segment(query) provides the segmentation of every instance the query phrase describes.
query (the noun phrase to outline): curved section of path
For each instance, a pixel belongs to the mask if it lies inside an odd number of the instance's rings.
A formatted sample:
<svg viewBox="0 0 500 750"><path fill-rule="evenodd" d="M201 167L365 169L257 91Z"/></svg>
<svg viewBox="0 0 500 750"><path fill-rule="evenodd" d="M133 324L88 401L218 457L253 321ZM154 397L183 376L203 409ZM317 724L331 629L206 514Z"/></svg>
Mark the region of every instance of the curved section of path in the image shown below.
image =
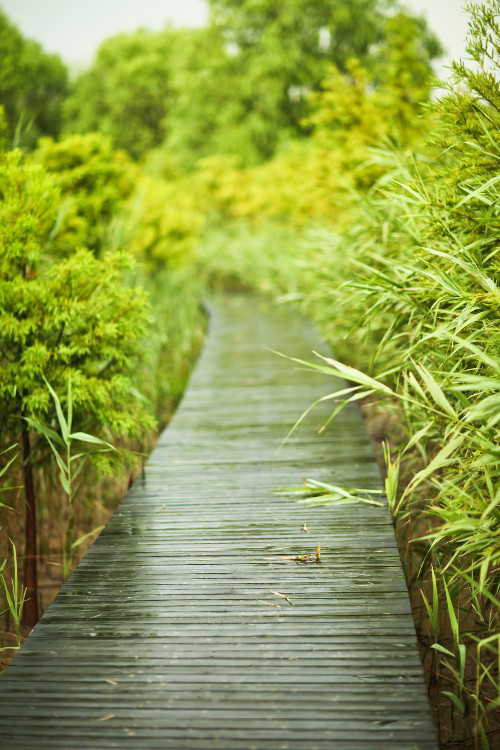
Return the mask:
<svg viewBox="0 0 500 750"><path fill-rule="evenodd" d="M301 318L254 298L232 297L213 308L208 339L182 403L147 464L144 479L137 480L108 525L36 627L0 681L0 747L18 750L90 749L261 750L431 750L436 748L409 602L390 518L385 509L360 505L307 508L274 492L277 488L299 484L307 477L349 487L379 487L380 477L362 421L354 408L343 410L323 437L317 432L331 410L327 403L317 408L277 454L281 440L303 409L319 396L332 391L332 380L305 372L263 348L270 347L303 358L322 346L314 329ZM312 553L321 543L321 562L297 562L288 558Z"/></svg>

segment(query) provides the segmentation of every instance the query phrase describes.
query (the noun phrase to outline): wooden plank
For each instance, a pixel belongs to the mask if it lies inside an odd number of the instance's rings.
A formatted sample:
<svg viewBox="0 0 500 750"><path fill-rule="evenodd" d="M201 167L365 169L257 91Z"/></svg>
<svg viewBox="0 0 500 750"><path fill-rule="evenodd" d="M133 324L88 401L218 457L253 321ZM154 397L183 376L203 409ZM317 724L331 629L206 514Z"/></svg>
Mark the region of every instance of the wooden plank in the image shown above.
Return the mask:
<svg viewBox="0 0 500 750"><path fill-rule="evenodd" d="M329 404L318 406L280 450L281 440L303 410L320 395L333 391L335 384L322 375L310 375L269 351L266 346L303 359L324 348L313 328L300 317L260 299L234 295L213 306L207 342L180 407L149 460L143 477L135 482L108 525L40 621L0 681L0 747L21 749L112 748L199 750L391 750L435 750L436 746L409 602L388 510L364 505L307 508L275 492L278 488L301 484L305 477L351 486L380 488L380 475L358 410L347 407L321 437L317 432L329 414ZM321 562L299 563L285 558L313 552L321 544Z"/></svg>

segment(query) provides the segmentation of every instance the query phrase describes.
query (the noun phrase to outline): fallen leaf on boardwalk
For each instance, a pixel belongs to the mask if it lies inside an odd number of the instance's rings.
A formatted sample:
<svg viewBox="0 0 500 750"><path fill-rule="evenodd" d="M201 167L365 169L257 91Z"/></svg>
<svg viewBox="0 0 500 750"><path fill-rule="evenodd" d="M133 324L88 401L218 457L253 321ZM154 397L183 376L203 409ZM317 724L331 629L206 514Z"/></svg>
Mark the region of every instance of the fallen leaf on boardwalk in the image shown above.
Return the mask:
<svg viewBox="0 0 500 750"><path fill-rule="evenodd" d="M96 720L97 722L106 721L110 719L114 718L114 714L109 714L102 717L101 717Z"/></svg>
<svg viewBox="0 0 500 750"><path fill-rule="evenodd" d="M116 681L110 679L106 679L105 682L109 684L114 686L118 684Z"/></svg>
<svg viewBox="0 0 500 750"><path fill-rule="evenodd" d="M311 533L307 525L307 523L304 523L303 526L302 530L307 533Z"/></svg>
<svg viewBox="0 0 500 750"><path fill-rule="evenodd" d="M321 545L318 545L315 552L316 562L320 562L321 552Z"/></svg>
<svg viewBox="0 0 500 750"><path fill-rule="evenodd" d="M257 601L261 603L265 604L269 606L277 607L278 608L282 608L281 605L271 602L266 601L264 600L258 599Z"/></svg>
<svg viewBox="0 0 500 750"><path fill-rule="evenodd" d="M312 560L314 555L310 554L306 554L308 555L292 556L288 556L282 557L279 559L301 562L307 562Z"/></svg>
<svg viewBox="0 0 500 750"><path fill-rule="evenodd" d="M289 597L281 593L276 591L270 590L271 593L277 596L284 598L290 605L294 606L292 601L289 598Z"/></svg>

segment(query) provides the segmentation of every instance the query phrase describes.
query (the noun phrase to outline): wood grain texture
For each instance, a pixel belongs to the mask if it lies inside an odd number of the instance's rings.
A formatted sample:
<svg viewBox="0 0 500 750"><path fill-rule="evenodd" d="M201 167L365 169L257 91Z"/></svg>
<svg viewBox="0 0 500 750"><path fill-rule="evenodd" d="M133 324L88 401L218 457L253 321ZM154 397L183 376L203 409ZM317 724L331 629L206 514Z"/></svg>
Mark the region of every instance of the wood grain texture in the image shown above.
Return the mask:
<svg viewBox="0 0 500 750"><path fill-rule="evenodd" d="M42 618L0 681L0 747L15 750L66 748L104 750L109 748L199 750L433 750L437 747L429 711L411 611L388 510L364 505L307 508L274 490L301 483L306 477L346 486L379 488L380 476L363 423L355 408L345 408L322 437L317 432L331 411L328 403L318 406L278 452L280 441L307 405L342 384L302 370L264 347L269 347L297 357L310 358L312 349L325 349L313 328L301 318L257 298L227 297L212 308L208 339L181 405L150 458L143 478L136 481L101 535ZM283 558L312 553L321 544L321 563L299 563Z"/></svg>

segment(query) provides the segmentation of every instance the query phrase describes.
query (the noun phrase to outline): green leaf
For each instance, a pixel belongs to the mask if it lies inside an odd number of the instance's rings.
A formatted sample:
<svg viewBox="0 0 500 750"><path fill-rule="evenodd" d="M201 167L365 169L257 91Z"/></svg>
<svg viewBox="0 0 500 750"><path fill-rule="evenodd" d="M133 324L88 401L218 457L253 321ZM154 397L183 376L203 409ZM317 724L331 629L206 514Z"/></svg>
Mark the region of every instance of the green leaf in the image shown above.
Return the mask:
<svg viewBox="0 0 500 750"><path fill-rule="evenodd" d="M457 208L474 198L478 198L484 202L489 206L493 203L487 199L482 194L487 191L490 187L492 187L500 181L500 175L496 175L475 190L468 193L456 204L456 208Z"/></svg>
<svg viewBox="0 0 500 750"><path fill-rule="evenodd" d="M307 480L306 486L302 488L297 488L301 494L306 495L305 499L299 500L300 503L313 506L320 505L334 505L363 503L379 507L383 507L383 503L377 500L361 496L361 493L374 494L383 494L378 490L369 490L353 488L348 489L326 483L319 482L315 480ZM315 495L307 497L311 494L312 489Z"/></svg>
<svg viewBox="0 0 500 750"><path fill-rule="evenodd" d="M50 439L48 439L50 446L58 464L61 483L66 493L69 495L71 494L71 489L68 477L68 468L65 464L59 453L55 447L52 443Z"/></svg>
<svg viewBox="0 0 500 750"><path fill-rule="evenodd" d="M435 634L437 635L439 627L439 601L437 583L435 572L433 567L431 567L432 585L433 596L432 613L432 618L434 630Z"/></svg>
<svg viewBox="0 0 500 750"><path fill-rule="evenodd" d="M67 476L62 470L60 473L60 479L64 490L68 496L71 496L71 488L68 477Z"/></svg>
<svg viewBox="0 0 500 750"><path fill-rule="evenodd" d="M82 452L75 454L70 457L70 463L71 463L83 457L84 455L85 457L89 454L88 453Z"/></svg>
<svg viewBox="0 0 500 750"><path fill-rule="evenodd" d="M484 728L482 724L482 722L481 721L478 728L480 737L481 738L482 750L491 750L491 747L487 736Z"/></svg>
<svg viewBox="0 0 500 750"><path fill-rule="evenodd" d="M106 445L110 449L116 451L115 447L106 441L86 433L82 432L76 432L68 436L72 439L93 444Z"/></svg>
<svg viewBox="0 0 500 750"><path fill-rule="evenodd" d="M463 702L453 693L449 691L442 691L442 694L448 697L462 715L465 713L465 706Z"/></svg>
<svg viewBox="0 0 500 750"><path fill-rule="evenodd" d="M57 416L62 436L65 443L67 446L69 432L68 428L68 424L64 415L59 398L54 390L46 378L44 378L46 384L53 398L55 404Z"/></svg>
<svg viewBox="0 0 500 750"><path fill-rule="evenodd" d="M405 491L405 495L423 481L429 476L436 471L449 463L449 458L454 452L464 441L466 437L465 433L457 436L444 446L426 467L415 474Z"/></svg>
<svg viewBox="0 0 500 750"><path fill-rule="evenodd" d="M319 398L307 407L293 425L283 439L278 449L278 451L282 448L298 427L312 410L320 403L330 400L336 400L339 395L352 392L355 388L349 388L338 391ZM347 398L340 406L336 408L325 424L320 429L321 433L326 427L328 423L347 403Z"/></svg>
<svg viewBox="0 0 500 750"><path fill-rule="evenodd" d="M64 447L65 443L59 434L50 428L36 421L31 418L24 418L28 423L32 429L49 439Z"/></svg>
<svg viewBox="0 0 500 750"><path fill-rule="evenodd" d="M0 478L4 476L7 472L11 465L13 464L17 457L17 453L10 458L10 459L6 465L0 469Z"/></svg>
<svg viewBox="0 0 500 750"><path fill-rule="evenodd" d="M469 341L458 336L457 335L445 332L440 332L440 337L443 336L458 344L472 353L481 361L488 366L492 368L495 373L500 374L500 359L495 359L486 354L484 351L474 344Z"/></svg>
<svg viewBox="0 0 500 750"><path fill-rule="evenodd" d="M433 425L432 421L423 427L414 434L409 441L404 447L403 454L409 450L423 438L429 431Z"/></svg>
<svg viewBox="0 0 500 750"><path fill-rule="evenodd" d="M68 374L68 381L67 404L67 421L68 433L70 433L72 428L73 405L72 400L72 390L71 371Z"/></svg>
<svg viewBox="0 0 500 750"><path fill-rule="evenodd" d="M421 364L417 364L416 367L422 379L426 385L434 401L449 415L455 419L459 418L456 412L449 402L441 388L432 376L430 372Z"/></svg>
<svg viewBox="0 0 500 750"><path fill-rule="evenodd" d="M467 653L465 644L459 644L458 646L460 673L461 684L463 685L465 676L465 670Z"/></svg>
<svg viewBox="0 0 500 750"><path fill-rule="evenodd" d="M443 584L447 605L448 613L450 621L452 631L455 643L458 647L459 641L459 626L454 607L449 592L448 587L444 578L443 579Z"/></svg>
<svg viewBox="0 0 500 750"><path fill-rule="evenodd" d="M454 657L454 654L449 650L441 645L437 643L431 644L431 648L441 652L451 657Z"/></svg>
<svg viewBox="0 0 500 750"><path fill-rule="evenodd" d="M85 541L92 536L101 532L106 526L102 525L97 527L85 534L80 537L75 541L71 544L72 549L76 549L79 546Z"/></svg>
<svg viewBox="0 0 500 750"><path fill-rule="evenodd" d="M322 359L332 366L332 370L331 374L337 377L344 378L376 391L381 391L387 394L393 395L393 391L387 386L379 381L352 367L344 364L334 359L323 356L317 352L313 352L314 354Z"/></svg>

